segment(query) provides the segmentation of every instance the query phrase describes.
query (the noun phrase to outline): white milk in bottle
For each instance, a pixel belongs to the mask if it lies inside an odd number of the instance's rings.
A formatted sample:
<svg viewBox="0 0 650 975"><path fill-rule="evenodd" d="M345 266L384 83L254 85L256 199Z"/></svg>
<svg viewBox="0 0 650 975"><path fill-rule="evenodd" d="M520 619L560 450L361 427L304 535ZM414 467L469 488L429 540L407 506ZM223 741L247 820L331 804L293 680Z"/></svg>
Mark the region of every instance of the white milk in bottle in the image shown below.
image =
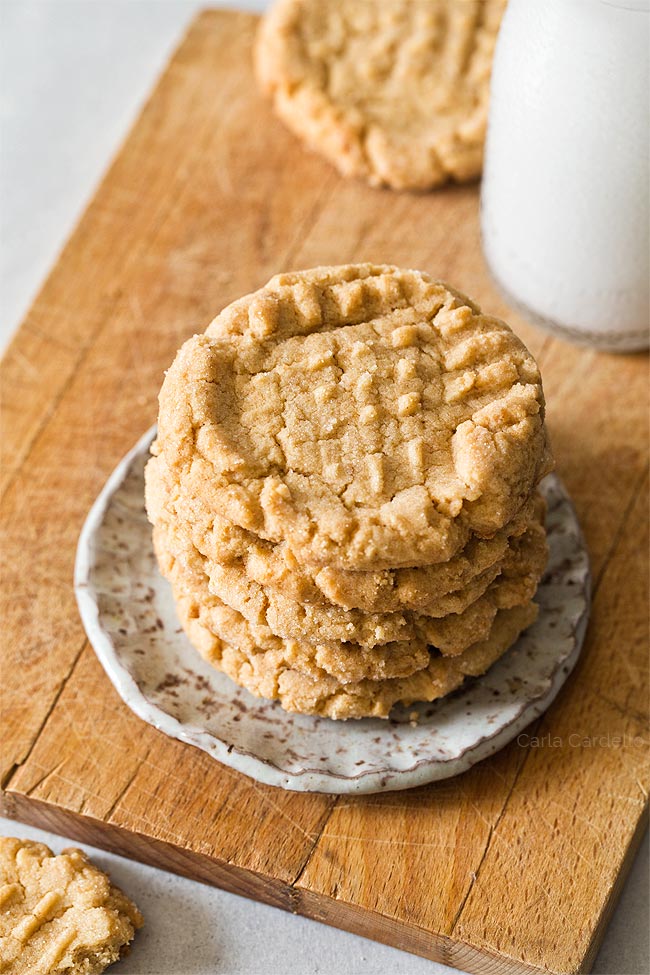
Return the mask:
<svg viewBox="0 0 650 975"><path fill-rule="evenodd" d="M648 196L650 90L648 72L650 32L650 2L646 0L510 0L496 47L482 192L482 228L484 252L493 275L508 297L532 319L577 340L610 350L638 350L648 346L650 273Z"/></svg>

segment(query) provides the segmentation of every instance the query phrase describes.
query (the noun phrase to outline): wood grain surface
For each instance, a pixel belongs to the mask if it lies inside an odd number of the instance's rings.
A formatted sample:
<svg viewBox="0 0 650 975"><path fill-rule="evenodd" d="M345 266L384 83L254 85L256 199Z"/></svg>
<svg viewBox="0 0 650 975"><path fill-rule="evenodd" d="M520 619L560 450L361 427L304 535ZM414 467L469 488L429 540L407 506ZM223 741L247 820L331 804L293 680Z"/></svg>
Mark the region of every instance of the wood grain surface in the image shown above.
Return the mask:
<svg viewBox="0 0 650 975"><path fill-rule="evenodd" d="M1 767L4 811L10 815L474 972L588 971L645 822L648 794L647 635L647 362L644 356L608 356L564 343L528 326L495 291L480 254L477 186L451 188L429 195L396 194L341 180L326 163L306 153L272 116L253 83L249 57L255 17L208 11L195 20L21 327L2 365L2 586ZM594 576L593 615L582 660L553 707L519 742L454 780L405 793L354 799L288 793L257 784L139 721L119 700L85 639L71 587L76 541L86 513L114 464L154 419L161 377L179 344L234 298L255 288L280 269L369 259L421 268L469 293L486 309L509 320L541 362L558 469L572 493L590 547Z"/></svg>

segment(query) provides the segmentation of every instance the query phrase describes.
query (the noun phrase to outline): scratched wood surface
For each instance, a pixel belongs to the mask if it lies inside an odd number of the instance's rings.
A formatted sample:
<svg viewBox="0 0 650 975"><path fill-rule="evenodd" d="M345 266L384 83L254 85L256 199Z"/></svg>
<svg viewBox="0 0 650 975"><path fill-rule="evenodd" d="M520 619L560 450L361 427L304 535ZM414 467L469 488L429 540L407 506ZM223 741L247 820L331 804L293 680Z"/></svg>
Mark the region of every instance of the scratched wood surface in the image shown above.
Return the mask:
<svg viewBox="0 0 650 975"><path fill-rule="evenodd" d="M244 14L205 12L194 22L22 325L2 364L2 598L1 763L3 807L7 814L475 972L588 971L644 826L648 792L647 663L647 390L645 357L600 355L548 337L520 320L496 293L480 256L477 187L454 188L426 196L389 193L342 181L327 164L305 153L273 117L255 90L249 63L255 18ZM523 740L452 781L404 793L354 799L287 793L257 784L140 722L118 699L84 637L71 587L76 540L85 515L111 468L154 418L161 376L179 344L232 299L262 284L276 270L353 260L385 261L419 267L448 280L512 323L541 362L559 471L571 490L590 547L594 576L594 613L581 663L556 703Z"/></svg>

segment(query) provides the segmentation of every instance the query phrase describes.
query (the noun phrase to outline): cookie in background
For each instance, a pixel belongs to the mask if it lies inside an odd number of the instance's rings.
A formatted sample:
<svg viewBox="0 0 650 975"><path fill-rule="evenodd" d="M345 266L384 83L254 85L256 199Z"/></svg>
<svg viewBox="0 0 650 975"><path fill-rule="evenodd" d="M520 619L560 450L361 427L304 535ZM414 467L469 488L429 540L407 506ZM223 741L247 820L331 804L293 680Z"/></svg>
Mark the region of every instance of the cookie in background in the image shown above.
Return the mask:
<svg viewBox="0 0 650 975"><path fill-rule="evenodd" d="M302 141L330 160L343 175L361 177L373 185L383 185L398 189L429 190L450 181L463 182L477 178L481 174L487 118L492 57L506 0L380 0L277 0L261 23L255 53L256 73L262 90L271 98L275 112Z"/></svg>

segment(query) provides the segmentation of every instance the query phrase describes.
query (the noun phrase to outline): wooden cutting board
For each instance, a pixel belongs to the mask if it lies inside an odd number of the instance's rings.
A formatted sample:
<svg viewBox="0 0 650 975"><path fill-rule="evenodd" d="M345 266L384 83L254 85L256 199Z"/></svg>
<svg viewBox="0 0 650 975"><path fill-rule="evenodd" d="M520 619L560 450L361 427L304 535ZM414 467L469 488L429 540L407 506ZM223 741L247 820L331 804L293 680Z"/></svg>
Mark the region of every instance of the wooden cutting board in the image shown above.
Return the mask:
<svg viewBox="0 0 650 975"><path fill-rule="evenodd" d="M249 64L254 16L208 11L195 20L12 343L3 364L2 565L2 777L4 809L9 815L474 972L587 971L643 830L649 782L647 713L647 394L645 357L600 355L550 338L524 323L495 292L480 254L476 185L418 196L381 191L341 180L326 163L304 152L257 95ZM454 780L405 793L357 798L291 794L259 785L142 723L119 700L85 639L71 588L76 539L88 508L117 460L153 420L163 371L179 345L227 303L283 269L355 260L385 261L421 268L448 280L512 323L542 363L557 466L573 495L593 559L594 601L591 627L581 662L554 706L523 740Z"/></svg>

